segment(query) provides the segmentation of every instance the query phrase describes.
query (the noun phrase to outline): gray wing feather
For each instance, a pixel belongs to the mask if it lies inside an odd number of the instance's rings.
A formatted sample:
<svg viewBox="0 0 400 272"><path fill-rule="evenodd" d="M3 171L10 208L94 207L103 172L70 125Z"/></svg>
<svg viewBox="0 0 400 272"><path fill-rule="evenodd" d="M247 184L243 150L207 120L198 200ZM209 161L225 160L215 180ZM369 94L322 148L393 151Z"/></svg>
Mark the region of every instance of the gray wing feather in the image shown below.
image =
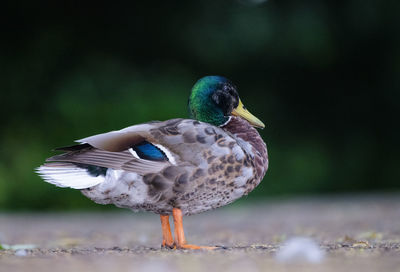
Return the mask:
<svg viewBox="0 0 400 272"><path fill-rule="evenodd" d="M106 151L94 148L89 148L74 152L70 152L58 155L52 157L47 159L46 161L51 162L68 162L85 164L98 166L120 170L124 170L134 172L143 175L150 173L161 171L162 169L171 164L168 162L157 162L135 158L129 151L115 152Z"/></svg>

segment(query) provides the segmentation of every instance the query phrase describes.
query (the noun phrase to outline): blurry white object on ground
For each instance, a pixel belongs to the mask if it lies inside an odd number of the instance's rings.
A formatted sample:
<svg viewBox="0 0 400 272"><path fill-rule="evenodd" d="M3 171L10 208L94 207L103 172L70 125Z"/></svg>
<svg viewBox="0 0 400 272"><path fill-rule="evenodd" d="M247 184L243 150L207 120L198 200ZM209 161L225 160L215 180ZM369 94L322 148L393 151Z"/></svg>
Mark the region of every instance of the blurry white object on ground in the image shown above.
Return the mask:
<svg viewBox="0 0 400 272"><path fill-rule="evenodd" d="M24 249L20 249L15 252L15 256L23 257L28 255L27 251Z"/></svg>
<svg viewBox="0 0 400 272"><path fill-rule="evenodd" d="M316 242L309 238L303 237L295 237L288 240L285 244L277 253L276 258L278 261L287 263L298 262L319 263L323 261L324 255L324 251L320 249L319 245Z"/></svg>

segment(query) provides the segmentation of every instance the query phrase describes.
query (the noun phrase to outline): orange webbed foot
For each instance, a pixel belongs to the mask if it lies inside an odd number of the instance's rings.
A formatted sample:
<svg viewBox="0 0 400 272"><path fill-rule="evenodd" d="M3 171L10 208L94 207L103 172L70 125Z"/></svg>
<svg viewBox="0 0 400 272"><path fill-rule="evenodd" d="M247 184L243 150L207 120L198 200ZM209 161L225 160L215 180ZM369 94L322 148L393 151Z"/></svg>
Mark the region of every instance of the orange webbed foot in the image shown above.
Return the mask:
<svg viewBox="0 0 400 272"><path fill-rule="evenodd" d="M179 245L178 244L177 249L182 249L199 250L214 250L218 248L219 247L207 246L201 246L189 244L182 244L184 245Z"/></svg>
<svg viewBox="0 0 400 272"><path fill-rule="evenodd" d="M189 244L186 243L183 227L182 218L182 211L177 208L173 208L172 213L173 216L175 229L174 228L175 236L174 240L170 228L169 219L169 215L163 214L165 215L160 215L160 217L162 228L163 241L161 247L169 249L176 249L199 250L214 250L220 247L210 246L201 246Z"/></svg>
<svg viewBox="0 0 400 272"><path fill-rule="evenodd" d="M174 223L175 229L175 244L177 249L183 249L198 250L202 249L209 250L213 250L217 248L218 247L204 246L200 246L188 244L186 242L183 228L182 217L182 212L181 210L177 208L173 208L172 214L173 214Z"/></svg>

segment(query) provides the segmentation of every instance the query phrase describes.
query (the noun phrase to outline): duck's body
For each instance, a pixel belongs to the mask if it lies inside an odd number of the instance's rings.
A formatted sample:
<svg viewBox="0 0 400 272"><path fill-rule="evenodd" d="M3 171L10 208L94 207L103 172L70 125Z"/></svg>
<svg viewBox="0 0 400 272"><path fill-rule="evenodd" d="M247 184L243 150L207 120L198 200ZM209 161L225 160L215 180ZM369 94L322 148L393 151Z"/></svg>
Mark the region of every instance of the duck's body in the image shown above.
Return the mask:
<svg viewBox="0 0 400 272"><path fill-rule="evenodd" d="M92 136L78 141L81 144L59 149L67 152L48 159L49 163L45 164L38 169L39 174L48 182L58 186L80 189L85 196L100 204L111 204L136 211L150 211L161 215L163 226L164 245L171 246L165 227L169 220L164 217L172 214L176 218L182 215L190 215L227 205L253 190L260 182L268 168L268 158L266 146L256 129L252 127L248 121L239 117L224 115L218 126L208 123L190 119L174 119L162 122L152 122L133 126L117 131ZM217 104L226 103L227 99L233 104L229 112L240 107L248 114L238 98L229 100L222 95L217 100ZM173 244L182 247L179 231ZM190 103L196 103L196 98L191 97ZM257 125L262 123L254 117Z"/></svg>

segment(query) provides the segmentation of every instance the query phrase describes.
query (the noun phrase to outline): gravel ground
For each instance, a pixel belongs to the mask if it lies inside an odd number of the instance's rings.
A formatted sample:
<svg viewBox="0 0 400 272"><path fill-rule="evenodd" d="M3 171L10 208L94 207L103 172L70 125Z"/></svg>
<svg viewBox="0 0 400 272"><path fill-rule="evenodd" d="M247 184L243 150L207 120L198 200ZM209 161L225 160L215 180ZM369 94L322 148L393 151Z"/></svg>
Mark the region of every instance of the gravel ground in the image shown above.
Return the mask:
<svg viewBox="0 0 400 272"><path fill-rule="evenodd" d="M0 240L2 244L14 245L23 244L22 248L0 250L0 271L163 271L294 271L400 271L400 195L372 195L359 197L311 198L261 202L246 204L246 201L213 211L184 218L185 233L189 242L201 245L220 245L220 249L212 251L160 250L161 235L159 217L152 214L134 214L127 211L100 213L56 213L0 214ZM293 237L311 237L325 255L319 263L311 263L304 260L283 262L277 260L276 255L283 249L286 242ZM35 248L26 249L28 244L35 245Z"/></svg>

